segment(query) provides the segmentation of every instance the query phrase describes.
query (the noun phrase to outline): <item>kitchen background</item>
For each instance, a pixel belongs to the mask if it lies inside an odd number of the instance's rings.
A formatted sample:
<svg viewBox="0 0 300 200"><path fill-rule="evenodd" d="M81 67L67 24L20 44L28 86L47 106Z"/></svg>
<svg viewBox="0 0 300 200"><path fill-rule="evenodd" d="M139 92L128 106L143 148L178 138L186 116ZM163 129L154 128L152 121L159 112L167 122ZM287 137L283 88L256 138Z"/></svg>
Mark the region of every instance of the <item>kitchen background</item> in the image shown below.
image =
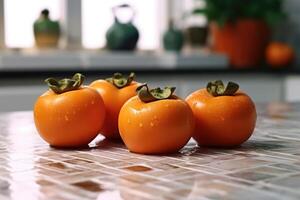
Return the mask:
<svg viewBox="0 0 300 200"><path fill-rule="evenodd" d="M81 72L87 76L86 84L93 80L110 76L115 72L129 73L134 70L137 74L137 80L141 82L148 82L152 86L174 85L178 95L185 97L194 90L205 86L208 81L219 79L235 81L257 102L296 101L300 100L300 45L300 0L283 0L282 13L272 13L273 10L278 11L275 4L281 0L266 0L258 2L273 2L275 6L268 10L268 19L282 18L272 29L272 46L260 45L250 48L263 38L264 32L253 31L261 36L249 36L252 29L242 36L238 42L233 41L232 37L237 38L234 31L224 23L221 27L228 27L227 32L218 32L225 37L220 38L205 12L208 0L150 0L146 1L130 0L104 0L100 1L84 0L26 0L0 0L0 112L23 110L31 110L35 99L47 89L43 81L47 77L52 76L59 77L70 76L75 72ZM231 16L233 7L225 8L216 12L222 24L222 16ZM216 45L217 39L231 43L227 49L222 45ZM234 46L238 46L236 52L232 53ZM115 22L113 12L120 23ZM211 0L217 4L220 0ZM256 7L254 13L262 7ZM253 57L248 57L250 51Z"/></svg>

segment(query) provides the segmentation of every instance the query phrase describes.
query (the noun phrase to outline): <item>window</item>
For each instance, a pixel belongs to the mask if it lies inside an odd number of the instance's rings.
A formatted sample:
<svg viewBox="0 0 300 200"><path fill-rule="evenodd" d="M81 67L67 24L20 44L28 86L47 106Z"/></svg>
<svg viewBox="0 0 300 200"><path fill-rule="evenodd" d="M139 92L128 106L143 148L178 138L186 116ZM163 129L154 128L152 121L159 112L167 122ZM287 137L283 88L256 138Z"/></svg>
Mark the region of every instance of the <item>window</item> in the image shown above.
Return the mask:
<svg viewBox="0 0 300 200"><path fill-rule="evenodd" d="M100 48L105 46L105 35L107 30L114 23L112 12L112 7L121 4L127 3L131 5L136 12L134 23L137 27L139 29L140 35L138 46L139 49L156 49L160 46L161 34L165 21L166 17L164 17L165 13L163 11L166 7L166 0L150 0L146 1L136 0L106 0L96 1L86 0L82 0L82 43L83 47L88 48ZM122 14L121 19L126 17Z"/></svg>
<svg viewBox="0 0 300 200"><path fill-rule="evenodd" d="M183 21L182 16L182 9L187 9L193 4L194 0L177 1L173 0L150 0L146 1L130 0L103 0L99 1L93 0L81 0L82 20L81 29L82 33L81 35L82 39L81 43L84 48L94 49L103 48L105 45L105 35L108 29L114 22L112 11L112 7L121 4L127 3L133 7L136 12L134 23L139 30L140 34L138 45L138 49L147 50L152 50L160 48L162 35L167 28L168 17L170 14L170 5L168 8L168 3L179 4L173 14L179 23ZM66 7L64 5L66 1L70 2L72 4L73 1L69 0L27 0L4 0L5 28L5 43L8 48L29 48L34 46L33 23L39 16L41 10L47 7L50 11L50 17L54 20L59 20L62 26ZM124 20L128 14L121 13L120 18ZM62 27L63 34L67 33L65 27Z"/></svg>
<svg viewBox="0 0 300 200"><path fill-rule="evenodd" d="M12 48L28 48L34 46L33 24L35 20L39 17L40 11L45 8L48 8L50 12L50 17L54 20L58 20L62 14L61 3L63 2L60 0L25 0L27 1L21 0L4 0L5 24L5 43L7 47Z"/></svg>
<svg viewBox="0 0 300 200"><path fill-rule="evenodd" d="M205 16L197 14L198 15L191 15L191 16L186 18L185 22L185 26L187 27L195 25L198 26L203 26L207 25L207 20ZM183 5L183 10L186 12L190 12L194 9L197 8L201 8L205 7L205 2L202 0L196 0L198 1L192 0L184 0Z"/></svg>

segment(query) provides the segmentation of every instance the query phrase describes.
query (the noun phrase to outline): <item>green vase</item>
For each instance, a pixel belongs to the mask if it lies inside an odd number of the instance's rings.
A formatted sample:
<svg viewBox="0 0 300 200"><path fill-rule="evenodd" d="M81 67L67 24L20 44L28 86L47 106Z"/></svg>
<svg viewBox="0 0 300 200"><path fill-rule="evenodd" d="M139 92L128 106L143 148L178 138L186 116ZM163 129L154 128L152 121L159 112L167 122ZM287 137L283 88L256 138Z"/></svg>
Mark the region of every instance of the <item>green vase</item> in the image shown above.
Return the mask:
<svg viewBox="0 0 300 200"><path fill-rule="evenodd" d="M49 10L45 9L43 10L42 10L39 18L35 21L33 26L35 39L36 45L38 47L44 48L47 47L57 47L60 35L60 27L59 22L55 21L52 21L49 17Z"/></svg>
<svg viewBox="0 0 300 200"><path fill-rule="evenodd" d="M168 51L177 51L177 52L181 50L183 46L184 42L184 37L182 32L174 27L174 25L172 21L169 22L169 27L167 31L164 35L163 37L163 41L164 49Z"/></svg>
<svg viewBox="0 0 300 200"><path fill-rule="evenodd" d="M113 25L109 28L106 34L106 47L111 50L133 50L136 48L139 37L139 32L137 28L133 25L134 12L132 8L128 5L126 4L122 4L124 5L120 5L113 8L113 12L115 21ZM116 14L117 10L121 8L126 8L131 9L133 14L131 20L127 23L123 23L119 21Z"/></svg>

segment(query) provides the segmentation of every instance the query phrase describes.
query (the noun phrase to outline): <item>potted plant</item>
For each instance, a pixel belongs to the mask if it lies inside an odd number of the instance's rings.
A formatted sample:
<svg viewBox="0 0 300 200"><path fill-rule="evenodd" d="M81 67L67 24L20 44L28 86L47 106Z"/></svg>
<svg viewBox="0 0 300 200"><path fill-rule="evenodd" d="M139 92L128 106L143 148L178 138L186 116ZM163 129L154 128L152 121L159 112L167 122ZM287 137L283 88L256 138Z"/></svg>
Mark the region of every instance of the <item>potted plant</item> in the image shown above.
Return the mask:
<svg viewBox="0 0 300 200"><path fill-rule="evenodd" d="M210 22L211 31L213 43L213 50L227 54L229 56L230 62L235 68L245 68L259 65L264 57L266 48L271 36L271 27L284 18L285 14L282 8L284 0L204 0L206 3L206 8L196 10L193 12L204 14Z"/></svg>

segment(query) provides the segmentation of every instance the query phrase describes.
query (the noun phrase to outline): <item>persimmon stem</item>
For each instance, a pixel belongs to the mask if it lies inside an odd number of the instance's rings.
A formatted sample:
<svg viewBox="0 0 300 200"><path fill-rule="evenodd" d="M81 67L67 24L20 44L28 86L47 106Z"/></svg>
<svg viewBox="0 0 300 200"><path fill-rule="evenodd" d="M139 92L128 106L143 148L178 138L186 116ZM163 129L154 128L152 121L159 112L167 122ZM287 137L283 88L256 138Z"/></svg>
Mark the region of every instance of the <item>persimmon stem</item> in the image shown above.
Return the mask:
<svg viewBox="0 0 300 200"><path fill-rule="evenodd" d="M209 93L213 96L215 97L220 96L232 96L238 91L239 87L240 86L236 83L232 82L228 82L227 86L225 87L222 80L215 80L217 81L212 81L208 83L206 88Z"/></svg>
<svg viewBox="0 0 300 200"><path fill-rule="evenodd" d="M138 97L144 102L146 103L154 101L166 99L170 99L172 96L176 88L174 87L166 87L163 89L159 88L149 89L147 83L145 83L143 84L137 88Z"/></svg>
<svg viewBox="0 0 300 200"><path fill-rule="evenodd" d="M106 81L110 82L112 84L116 87L120 89L129 85L130 85L135 78L135 73L131 72L127 78L120 73L116 73L112 76L114 77L107 78Z"/></svg>
<svg viewBox="0 0 300 200"><path fill-rule="evenodd" d="M61 94L66 92L79 89L83 83L85 77L81 74L80 73L76 73L71 79L66 78L59 80L54 79L56 78L47 78L45 81L48 85L51 90L57 94Z"/></svg>

